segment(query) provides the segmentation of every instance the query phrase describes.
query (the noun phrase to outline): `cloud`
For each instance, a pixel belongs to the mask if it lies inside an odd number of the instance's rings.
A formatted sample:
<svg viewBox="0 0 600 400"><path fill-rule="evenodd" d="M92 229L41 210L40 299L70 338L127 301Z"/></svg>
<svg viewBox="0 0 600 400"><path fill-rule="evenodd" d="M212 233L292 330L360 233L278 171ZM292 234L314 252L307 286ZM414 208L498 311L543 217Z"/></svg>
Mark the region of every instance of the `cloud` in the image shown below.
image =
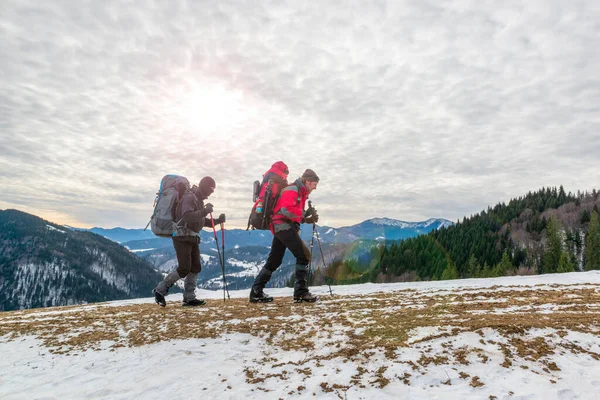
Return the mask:
<svg viewBox="0 0 600 400"><path fill-rule="evenodd" d="M88 225L138 227L146 224L161 176L179 172L195 182L207 174L216 178L218 187L211 200L233 225L244 226L251 204L251 185L274 161L285 160L295 178L307 167L315 169L322 179L313 199L329 226L348 225L376 215L418 221L434 216L456 219L547 185L565 185L567 190L591 190L597 183L597 155L600 151L600 62L599 7L593 2L572 4L517 1L495 4L467 1L437 4L374 1L367 4L278 2L271 4L241 4L229 0L211 4L185 1L124 3L111 1L83 4L72 1L45 2L8 0L0 16L0 184L4 189L0 207L22 207Z"/></svg>

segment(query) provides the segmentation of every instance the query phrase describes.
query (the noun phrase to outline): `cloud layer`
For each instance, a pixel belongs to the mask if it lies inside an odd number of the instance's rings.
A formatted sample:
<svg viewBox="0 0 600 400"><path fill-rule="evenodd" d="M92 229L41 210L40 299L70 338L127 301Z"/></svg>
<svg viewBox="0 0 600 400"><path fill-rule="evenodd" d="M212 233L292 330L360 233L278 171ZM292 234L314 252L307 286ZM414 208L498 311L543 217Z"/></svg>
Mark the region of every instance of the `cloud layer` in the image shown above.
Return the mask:
<svg viewBox="0 0 600 400"><path fill-rule="evenodd" d="M165 173L180 173L195 181L208 174L217 180L217 190L211 199L218 212L226 212L234 226L244 226L251 205L251 185L276 160L286 161L294 177L311 167L321 176L321 184L312 197L327 225L342 226L380 215L412 221L436 217L456 219L546 185L564 185L567 190L590 190L599 183L597 158L600 151L600 7L596 2L481 1L423 2L337 2L302 4L293 1L253 2L134 1L130 2L31 1L6 0L0 9L0 182L3 187L0 208L17 207L57 221L81 225L140 227L147 223L159 181Z"/></svg>

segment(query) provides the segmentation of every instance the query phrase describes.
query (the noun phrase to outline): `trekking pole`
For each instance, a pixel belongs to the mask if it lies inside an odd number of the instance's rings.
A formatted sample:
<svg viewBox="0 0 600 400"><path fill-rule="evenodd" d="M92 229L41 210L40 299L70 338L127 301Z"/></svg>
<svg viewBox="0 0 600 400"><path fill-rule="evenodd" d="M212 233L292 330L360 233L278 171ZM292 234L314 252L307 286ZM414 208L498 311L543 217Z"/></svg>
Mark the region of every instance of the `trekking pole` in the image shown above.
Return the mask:
<svg viewBox="0 0 600 400"><path fill-rule="evenodd" d="M218 237L217 237L214 219L211 212L210 215L213 230L214 234L215 241L219 259L221 265L223 277L223 281L225 282L225 276L224 265L223 261L221 257L221 254L218 242ZM223 286L223 291L224 301L226 300L225 297L225 283Z"/></svg>
<svg viewBox="0 0 600 400"><path fill-rule="evenodd" d="M322 248L318 231L316 227L316 223L313 223L313 229L314 229L316 234L317 240L321 254L323 265L324 270L326 267L324 256ZM329 289L330 295L332 295L332 290L330 284L327 282Z"/></svg>
<svg viewBox="0 0 600 400"><path fill-rule="evenodd" d="M225 239L224 222L221 223L222 241L222 251L223 267L225 264L225 247L224 242L225 244ZM227 293L227 298L230 299L229 290L228 292L228 287L227 283L225 279L225 273L223 276L225 287L225 289Z"/></svg>
<svg viewBox="0 0 600 400"><path fill-rule="evenodd" d="M313 222L313 227L311 240L310 249L310 261L308 266L309 270L309 274L308 278L309 278L308 282L311 282L312 268L313 251L314 241L315 229L314 224Z"/></svg>

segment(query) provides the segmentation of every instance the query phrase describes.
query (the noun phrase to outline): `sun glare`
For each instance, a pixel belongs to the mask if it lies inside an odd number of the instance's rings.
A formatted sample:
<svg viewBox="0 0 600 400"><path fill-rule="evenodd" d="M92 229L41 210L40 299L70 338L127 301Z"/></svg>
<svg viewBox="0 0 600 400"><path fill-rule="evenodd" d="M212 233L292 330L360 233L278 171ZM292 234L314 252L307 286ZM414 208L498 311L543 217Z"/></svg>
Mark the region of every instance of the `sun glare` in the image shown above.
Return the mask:
<svg viewBox="0 0 600 400"><path fill-rule="evenodd" d="M247 108L244 104L244 96L242 91L231 91L219 86L206 86L195 88L182 98L181 118L183 119L184 124L197 133L216 133L223 134L237 125L245 119L249 117L249 112Z"/></svg>

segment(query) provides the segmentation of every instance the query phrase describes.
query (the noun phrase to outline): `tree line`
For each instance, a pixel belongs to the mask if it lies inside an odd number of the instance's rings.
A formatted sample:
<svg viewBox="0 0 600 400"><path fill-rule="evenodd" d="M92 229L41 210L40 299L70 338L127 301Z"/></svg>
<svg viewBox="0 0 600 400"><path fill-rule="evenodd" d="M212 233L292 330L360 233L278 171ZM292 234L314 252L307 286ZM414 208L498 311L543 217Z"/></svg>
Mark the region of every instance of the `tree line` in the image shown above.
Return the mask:
<svg viewBox="0 0 600 400"><path fill-rule="evenodd" d="M561 186L544 188L493 207L459 221L455 225L412 238L390 244L381 244L359 259L336 259L325 268L315 272L313 284L332 283L388 282L420 280L432 280L564 272L583 270L600 269L600 229L598 219L599 192L594 189L591 193L567 193Z"/></svg>

